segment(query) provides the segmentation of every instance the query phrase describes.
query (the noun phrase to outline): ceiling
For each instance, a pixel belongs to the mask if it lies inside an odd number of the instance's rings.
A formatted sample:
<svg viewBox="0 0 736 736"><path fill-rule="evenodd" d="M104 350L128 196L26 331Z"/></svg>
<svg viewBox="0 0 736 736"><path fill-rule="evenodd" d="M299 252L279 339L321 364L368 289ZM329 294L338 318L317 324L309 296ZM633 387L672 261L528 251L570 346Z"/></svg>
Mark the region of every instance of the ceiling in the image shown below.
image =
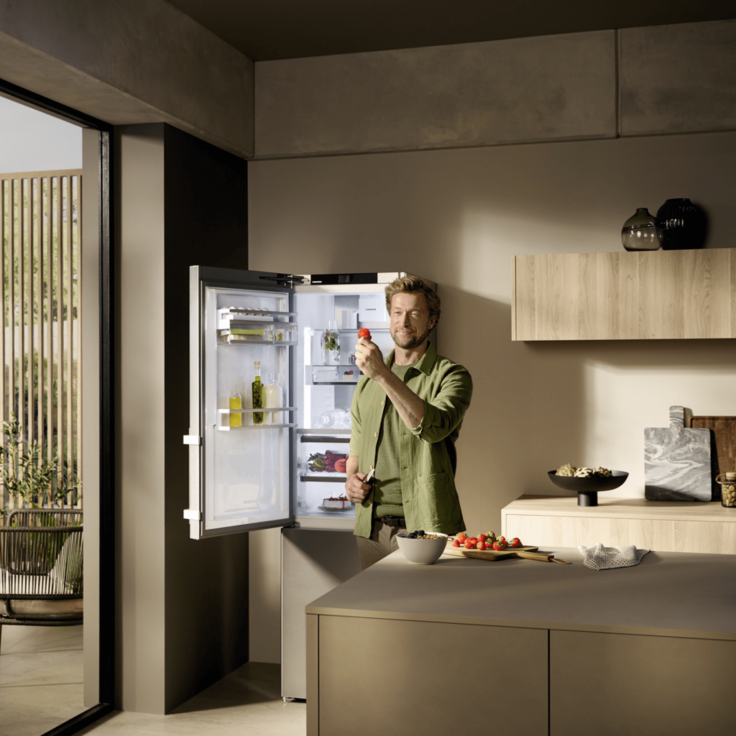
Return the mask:
<svg viewBox="0 0 736 736"><path fill-rule="evenodd" d="M732 0L587 0L469 0L167 0L254 61L261 61L484 41L563 33L728 19L736 17L736 7Z"/></svg>

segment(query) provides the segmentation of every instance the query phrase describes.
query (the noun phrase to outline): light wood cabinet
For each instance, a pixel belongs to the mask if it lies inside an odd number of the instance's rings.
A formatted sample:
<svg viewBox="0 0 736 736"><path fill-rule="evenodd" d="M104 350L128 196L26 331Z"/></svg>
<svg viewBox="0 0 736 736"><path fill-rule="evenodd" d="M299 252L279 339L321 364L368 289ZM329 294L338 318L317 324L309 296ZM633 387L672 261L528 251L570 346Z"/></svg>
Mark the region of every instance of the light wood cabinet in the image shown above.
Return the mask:
<svg viewBox="0 0 736 736"><path fill-rule="evenodd" d="M704 249L700 250L567 254L544 254L514 257L513 264L512 341L552 340L736 338L736 252L732 249Z"/></svg>
<svg viewBox="0 0 736 736"><path fill-rule="evenodd" d="M720 503L674 502L649 501L644 499L605 499L601 493L598 507L579 507L575 497L523 496L502 509L502 533L508 537L516 536L535 545L572 547L593 545L599 542L608 547L633 544L637 547L665 552L685 552L727 554L736 554L736 510L723 507Z"/></svg>

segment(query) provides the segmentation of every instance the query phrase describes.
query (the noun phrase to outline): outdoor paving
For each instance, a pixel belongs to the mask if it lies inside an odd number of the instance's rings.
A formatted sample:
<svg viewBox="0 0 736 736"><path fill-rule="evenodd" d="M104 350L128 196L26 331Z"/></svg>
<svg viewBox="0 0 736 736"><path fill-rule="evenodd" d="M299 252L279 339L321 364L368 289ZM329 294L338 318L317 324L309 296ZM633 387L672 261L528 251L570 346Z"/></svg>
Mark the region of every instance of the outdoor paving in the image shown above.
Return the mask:
<svg viewBox="0 0 736 736"><path fill-rule="evenodd" d="M1 736L38 736L84 711L83 696L83 669L82 626L62 627L36 627L5 625L2 629L2 638L0 642L0 711L2 715Z"/></svg>

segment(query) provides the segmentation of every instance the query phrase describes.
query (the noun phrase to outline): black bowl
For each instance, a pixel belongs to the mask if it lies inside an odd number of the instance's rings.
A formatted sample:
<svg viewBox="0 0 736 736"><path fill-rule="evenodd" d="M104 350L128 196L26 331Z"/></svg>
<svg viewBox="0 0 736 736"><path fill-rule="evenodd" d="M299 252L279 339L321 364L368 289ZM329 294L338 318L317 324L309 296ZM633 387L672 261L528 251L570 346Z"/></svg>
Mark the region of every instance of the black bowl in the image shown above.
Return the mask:
<svg viewBox="0 0 736 736"><path fill-rule="evenodd" d="M585 506L594 506L598 505L597 492L612 490L621 486L629 476L628 472L613 470L611 477L592 476L585 478L555 475L556 470L548 471L549 479L557 486L565 490L578 493L578 505Z"/></svg>

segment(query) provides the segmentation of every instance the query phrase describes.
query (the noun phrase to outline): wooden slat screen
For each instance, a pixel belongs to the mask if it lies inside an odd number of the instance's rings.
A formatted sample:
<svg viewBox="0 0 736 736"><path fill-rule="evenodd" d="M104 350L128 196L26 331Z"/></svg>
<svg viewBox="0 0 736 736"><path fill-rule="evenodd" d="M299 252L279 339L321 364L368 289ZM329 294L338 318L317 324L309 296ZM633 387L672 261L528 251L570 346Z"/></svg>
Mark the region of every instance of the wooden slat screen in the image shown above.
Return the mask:
<svg viewBox="0 0 736 736"><path fill-rule="evenodd" d="M81 220L81 170L0 174L0 264L3 270L3 287L0 291L0 364L3 368L0 377L0 421L9 421L12 415L17 417L25 442L37 442L44 457L58 462L61 483L64 475L79 477L81 462L81 357L80 258L82 243ZM0 492L0 509L10 510L22 504L3 488ZM62 502L68 508L82 508L82 487L67 495ZM47 498L42 505L52 505Z"/></svg>

